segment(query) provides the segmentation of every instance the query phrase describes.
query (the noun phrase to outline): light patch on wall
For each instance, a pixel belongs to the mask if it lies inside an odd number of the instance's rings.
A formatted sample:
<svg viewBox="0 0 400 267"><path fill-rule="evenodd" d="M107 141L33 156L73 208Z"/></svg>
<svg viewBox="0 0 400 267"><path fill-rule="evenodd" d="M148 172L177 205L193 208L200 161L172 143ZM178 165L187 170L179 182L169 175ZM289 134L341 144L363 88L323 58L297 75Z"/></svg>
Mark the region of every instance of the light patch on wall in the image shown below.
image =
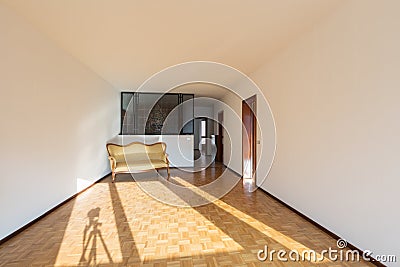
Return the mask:
<svg viewBox="0 0 400 267"><path fill-rule="evenodd" d="M89 179L89 181L85 179L78 178L77 181L77 192L79 192L91 185L92 183Z"/></svg>

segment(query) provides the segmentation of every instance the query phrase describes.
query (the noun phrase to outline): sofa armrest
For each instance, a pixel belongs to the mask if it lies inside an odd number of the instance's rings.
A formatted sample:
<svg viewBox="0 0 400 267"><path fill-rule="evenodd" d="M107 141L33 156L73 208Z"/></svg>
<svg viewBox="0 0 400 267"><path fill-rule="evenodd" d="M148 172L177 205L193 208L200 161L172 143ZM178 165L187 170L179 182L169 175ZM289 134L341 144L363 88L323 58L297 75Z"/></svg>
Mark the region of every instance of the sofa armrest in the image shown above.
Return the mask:
<svg viewBox="0 0 400 267"><path fill-rule="evenodd" d="M116 167L116 161L114 157L110 156L108 158L110 162L111 171L112 169L113 171Z"/></svg>

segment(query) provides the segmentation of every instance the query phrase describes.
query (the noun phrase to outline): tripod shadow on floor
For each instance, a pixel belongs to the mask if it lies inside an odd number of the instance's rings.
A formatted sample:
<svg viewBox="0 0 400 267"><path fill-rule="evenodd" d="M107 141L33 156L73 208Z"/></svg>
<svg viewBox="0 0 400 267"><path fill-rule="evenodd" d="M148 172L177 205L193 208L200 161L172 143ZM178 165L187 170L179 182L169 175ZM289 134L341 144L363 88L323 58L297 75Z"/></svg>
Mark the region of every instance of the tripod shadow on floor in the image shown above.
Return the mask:
<svg viewBox="0 0 400 267"><path fill-rule="evenodd" d="M87 216L88 218L88 222L85 226L83 234L83 241L82 254L80 259L79 266L97 266L97 251L98 247L97 242L99 238L100 242L100 245L102 245L110 263L113 263L110 253L106 245L100 229L99 229L103 223L99 222L100 209L99 207L92 209L88 212Z"/></svg>

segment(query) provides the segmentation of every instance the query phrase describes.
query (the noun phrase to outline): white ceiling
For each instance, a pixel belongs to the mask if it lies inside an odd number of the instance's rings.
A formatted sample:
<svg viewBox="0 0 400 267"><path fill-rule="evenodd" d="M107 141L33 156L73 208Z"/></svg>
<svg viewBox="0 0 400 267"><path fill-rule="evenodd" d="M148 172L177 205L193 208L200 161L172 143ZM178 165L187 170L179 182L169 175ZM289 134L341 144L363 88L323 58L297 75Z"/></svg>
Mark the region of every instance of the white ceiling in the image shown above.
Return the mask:
<svg viewBox="0 0 400 267"><path fill-rule="evenodd" d="M8 6L23 16L35 27L118 89L135 89L151 75L169 66L188 61L215 61L229 65L247 74L255 70L280 49L330 12L345 0L255 0L251 1L235 0L205 0L201 1L187 0L152 1L114 0L1 0Z"/></svg>
<svg viewBox="0 0 400 267"><path fill-rule="evenodd" d="M217 99L221 99L224 96L228 94L233 93L229 90L217 85L204 83L194 83L192 84L188 84L177 87L170 91L171 92L187 93L191 94L195 94L196 97L208 97Z"/></svg>

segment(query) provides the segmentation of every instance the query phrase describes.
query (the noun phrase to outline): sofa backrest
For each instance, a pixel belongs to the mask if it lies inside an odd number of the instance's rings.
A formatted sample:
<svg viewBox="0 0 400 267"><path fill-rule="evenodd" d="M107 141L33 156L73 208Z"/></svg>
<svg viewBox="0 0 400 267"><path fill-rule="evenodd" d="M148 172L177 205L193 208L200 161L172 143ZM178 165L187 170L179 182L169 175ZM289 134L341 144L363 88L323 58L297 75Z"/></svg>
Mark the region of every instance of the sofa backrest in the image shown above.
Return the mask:
<svg viewBox="0 0 400 267"><path fill-rule="evenodd" d="M134 161L138 161L159 160L166 161L166 145L164 142L160 142L152 144L144 144L140 142L134 142L123 146L115 144L107 144L107 148L109 155L115 158L117 162Z"/></svg>

